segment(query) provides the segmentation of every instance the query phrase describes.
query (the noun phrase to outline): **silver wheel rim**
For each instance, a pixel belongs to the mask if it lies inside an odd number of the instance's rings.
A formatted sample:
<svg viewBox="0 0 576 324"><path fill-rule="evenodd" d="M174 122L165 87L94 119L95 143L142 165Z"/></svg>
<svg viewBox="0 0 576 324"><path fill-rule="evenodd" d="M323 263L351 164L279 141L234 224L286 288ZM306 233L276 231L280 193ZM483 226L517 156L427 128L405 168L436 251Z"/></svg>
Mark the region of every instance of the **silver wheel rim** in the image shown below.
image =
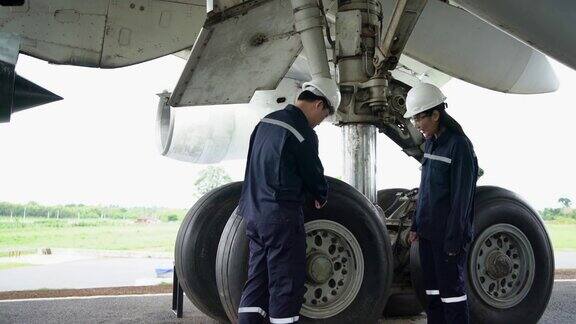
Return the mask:
<svg viewBox="0 0 576 324"><path fill-rule="evenodd" d="M364 272L364 261L361 247L352 233L339 223L326 220L316 220L305 224L306 238L307 270L304 299L300 314L304 316L317 319L332 317L344 310L350 305L357 295L362 283Z"/></svg>
<svg viewBox="0 0 576 324"><path fill-rule="evenodd" d="M529 241L519 228L509 224L496 224L483 231L475 241L470 257L469 272L473 287L483 301L494 307L502 309L513 307L522 301L529 292L533 282L535 270L535 262L533 250Z"/></svg>

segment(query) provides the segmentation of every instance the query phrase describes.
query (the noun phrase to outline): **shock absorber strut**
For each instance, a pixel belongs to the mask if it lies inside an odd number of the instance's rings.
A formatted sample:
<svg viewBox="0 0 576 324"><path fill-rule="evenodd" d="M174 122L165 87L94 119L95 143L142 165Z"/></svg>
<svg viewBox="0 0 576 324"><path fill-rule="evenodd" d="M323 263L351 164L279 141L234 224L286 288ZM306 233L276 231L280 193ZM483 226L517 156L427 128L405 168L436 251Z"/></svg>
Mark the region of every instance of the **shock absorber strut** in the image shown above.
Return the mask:
<svg viewBox="0 0 576 324"><path fill-rule="evenodd" d="M337 41L335 57L343 100L338 112L338 119L342 127L344 143L344 180L362 192L374 203L377 199L376 176L376 138L378 126L387 125L397 126L398 113L393 98L390 71L394 69L413 29L426 3L426 0L398 0L390 21L383 24L381 2L373 0L338 0L338 11L336 19ZM384 26L388 26L383 34Z"/></svg>
<svg viewBox="0 0 576 324"><path fill-rule="evenodd" d="M342 127L344 154L344 180L359 190L372 202L376 202L377 198L376 177L376 145L378 116L377 111L382 109L386 102L387 79L383 78L374 78L375 72L373 61L376 45L380 38L381 14L381 6L379 1L369 0L352 0L350 1L340 1L336 18L336 38L335 61L337 65L340 85L343 100L338 113L339 123Z"/></svg>

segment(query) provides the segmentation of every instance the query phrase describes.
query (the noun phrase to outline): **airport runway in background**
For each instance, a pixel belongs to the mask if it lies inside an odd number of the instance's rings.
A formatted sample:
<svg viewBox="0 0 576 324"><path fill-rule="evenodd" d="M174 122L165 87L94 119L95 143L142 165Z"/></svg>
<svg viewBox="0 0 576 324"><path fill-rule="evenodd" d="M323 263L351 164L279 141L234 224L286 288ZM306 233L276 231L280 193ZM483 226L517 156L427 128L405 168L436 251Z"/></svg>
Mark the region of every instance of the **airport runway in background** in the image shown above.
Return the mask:
<svg viewBox="0 0 576 324"><path fill-rule="evenodd" d="M65 259L61 262L36 265L0 270L0 292L43 289L71 289L132 286L153 285L166 281L171 282L171 275L166 279L156 277L155 269L172 269L174 262L170 259L146 258L93 258L89 259Z"/></svg>
<svg viewBox="0 0 576 324"><path fill-rule="evenodd" d="M0 262L19 262L35 264L29 266L0 270L0 292L45 289L68 289L132 286L154 285L164 282L171 282L171 275L167 275L167 278L157 278L155 269L172 269L173 261L169 258L139 258L117 257L96 258L92 256L65 256L53 255L51 256L30 256L18 258L0 258ZM576 252L555 252L556 269L576 269Z"/></svg>

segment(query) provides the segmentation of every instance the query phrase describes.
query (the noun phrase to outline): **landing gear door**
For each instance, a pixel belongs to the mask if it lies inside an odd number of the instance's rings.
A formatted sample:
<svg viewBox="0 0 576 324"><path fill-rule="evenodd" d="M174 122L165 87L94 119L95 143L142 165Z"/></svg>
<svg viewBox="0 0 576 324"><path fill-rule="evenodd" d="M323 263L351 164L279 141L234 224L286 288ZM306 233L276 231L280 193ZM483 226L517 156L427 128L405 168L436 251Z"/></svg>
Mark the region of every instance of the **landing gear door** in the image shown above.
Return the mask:
<svg viewBox="0 0 576 324"><path fill-rule="evenodd" d="M248 103L256 90L274 90L284 76L298 55L302 47L299 35L294 31L292 9L290 1L280 0L260 1L255 0L242 3L226 10L210 15L195 43L188 61L169 102L172 107L187 106Z"/></svg>

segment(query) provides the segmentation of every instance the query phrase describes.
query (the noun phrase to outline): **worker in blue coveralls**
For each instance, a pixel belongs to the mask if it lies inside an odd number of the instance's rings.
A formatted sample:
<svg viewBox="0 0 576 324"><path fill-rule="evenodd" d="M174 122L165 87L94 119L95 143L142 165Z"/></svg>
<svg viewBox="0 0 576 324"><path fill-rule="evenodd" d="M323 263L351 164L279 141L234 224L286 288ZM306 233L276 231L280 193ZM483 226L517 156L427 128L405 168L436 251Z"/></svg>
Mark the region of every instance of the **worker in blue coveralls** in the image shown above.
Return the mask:
<svg viewBox="0 0 576 324"><path fill-rule="evenodd" d="M428 303L426 311L429 323L445 323L456 324L469 323L468 305L465 284L465 269L468 245L473 236L473 216L474 198L478 173L478 165L473 146L459 124L446 113L446 98L439 88L430 84L422 83L409 90L406 100L407 111L404 117L409 118L426 139L424 156L422 162L422 173L415 218L408 238L410 242L419 241L420 260L424 279L424 285Z"/></svg>
<svg viewBox="0 0 576 324"><path fill-rule="evenodd" d="M238 314L240 324L251 323L297 323L304 293L306 255L306 245L302 207L305 201L305 195L309 195L315 200L315 209L323 208L327 202L328 185L323 173L323 167L318 155L318 138L313 128L334 112L340 104L340 92L335 82L328 78L318 78L303 84L303 90L299 95L294 105L289 104L284 109L271 113L261 120L252 132L246 166L245 177L238 212L245 220L250 252L248 278L244 286Z"/></svg>

